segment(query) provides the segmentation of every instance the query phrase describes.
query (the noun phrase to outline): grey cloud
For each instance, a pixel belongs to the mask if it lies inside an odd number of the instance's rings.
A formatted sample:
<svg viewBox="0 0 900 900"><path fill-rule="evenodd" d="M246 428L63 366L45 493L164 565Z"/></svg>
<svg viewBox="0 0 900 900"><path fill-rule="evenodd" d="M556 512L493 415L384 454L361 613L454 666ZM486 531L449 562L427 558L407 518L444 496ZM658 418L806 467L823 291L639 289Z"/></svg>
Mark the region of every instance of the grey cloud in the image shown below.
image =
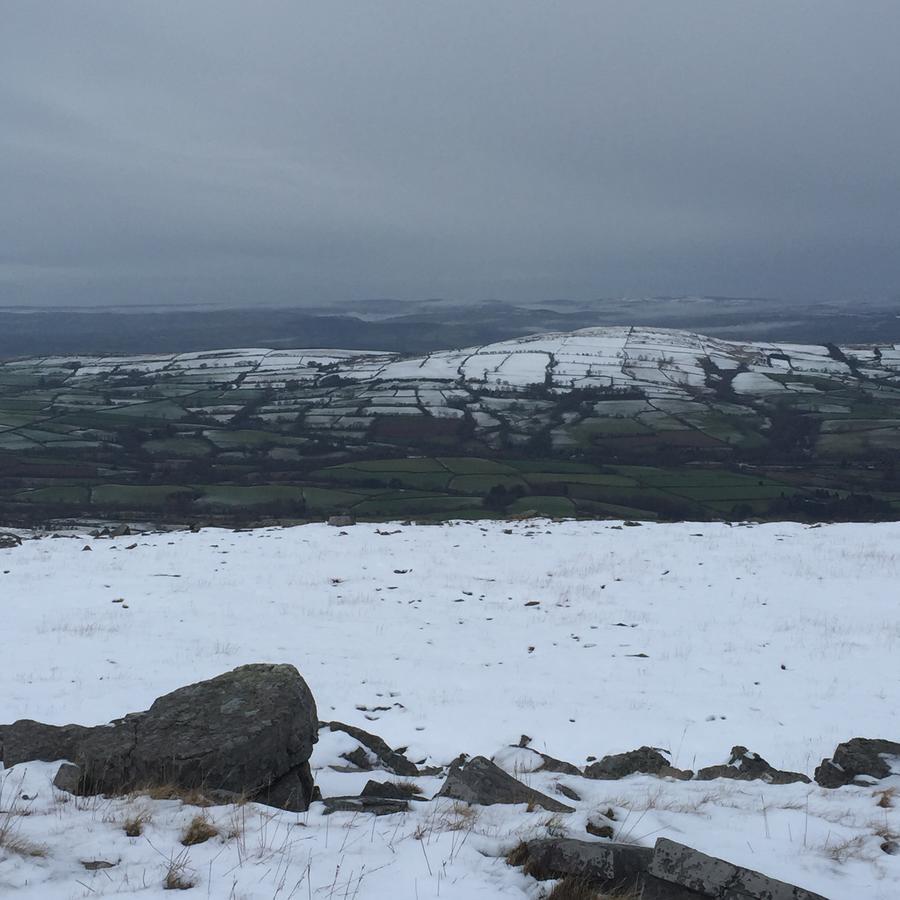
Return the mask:
<svg viewBox="0 0 900 900"><path fill-rule="evenodd" d="M181 2L23 2L5 4L0 49L0 302L313 302L377 296L533 299L659 293L757 294L807 300L897 296L900 284L900 120L895 111L900 80L900 7L893 0L729 3L489 0L305 3Z"/></svg>

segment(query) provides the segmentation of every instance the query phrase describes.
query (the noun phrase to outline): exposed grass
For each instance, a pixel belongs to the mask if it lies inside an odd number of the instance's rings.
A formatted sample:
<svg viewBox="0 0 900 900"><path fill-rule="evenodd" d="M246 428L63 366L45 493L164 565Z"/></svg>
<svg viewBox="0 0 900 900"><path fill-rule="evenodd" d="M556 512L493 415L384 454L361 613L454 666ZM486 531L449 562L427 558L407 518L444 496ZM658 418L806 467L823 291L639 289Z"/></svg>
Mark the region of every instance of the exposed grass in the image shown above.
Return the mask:
<svg viewBox="0 0 900 900"><path fill-rule="evenodd" d="M184 804L189 806L206 807L215 805L214 801L204 794L202 790L197 788L186 788L171 784L149 785L138 788L131 793L135 795L145 796L152 800L179 800Z"/></svg>
<svg viewBox="0 0 900 900"><path fill-rule="evenodd" d="M127 837L138 837L142 835L144 830L145 825L151 821L151 815L144 811L131 816L123 822L123 830Z"/></svg>
<svg viewBox="0 0 900 900"><path fill-rule="evenodd" d="M195 886L196 882L193 874L188 867L188 851L186 850L169 859L163 881L163 889L168 890L187 890Z"/></svg>
<svg viewBox="0 0 900 900"><path fill-rule="evenodd" d="M569 876L561 880L555 885L547 896L547 900L598 900L602 897L597 888L584 879Z"/></svg>
<svg viewBox="0 0 900 900"><path fill-rule="evenodd" d="M219 829L204 815L196 815L182 833L180 840L183 846L191 846L205 842L219 834Z"/></svg>
<svg viewBox="0 0 900 900"><path fill-rule="evenodd" d="M13 800L7 808L3 809L3 793L7 783L3 779L0 783L0 848L9 854L23 857L42 858L47 855L47 848L43 845L29 839L20 834L21 819L29 814L29 810L18 805ZM20 791L16 790L11 793L14 798L18 795Z"/></svg>
<svg viewBox="0 0 900 900"><path fill-rule="evenodd" d="M547 900L638 900L640 895L631 890L602 891L583 878L568 876L557 883L547 896Z"/></svg>
<svg viewBox="0 0 900 900"><path fill-rule="evenodd" d="M402 793L410 797L423 795L423 791L421 787L413 781L407 780L396 780L387 782L389 784Z"/></svg>
<svg viewBox="0 0 900 900"><path fill-rule="evenodd" d="M857 835L853 837L840 840L827 840L822 848L824 853L834 861L840 863L844 863L851 859L856 859L863 858L866 840L866 836L862 835Z"/></svg>

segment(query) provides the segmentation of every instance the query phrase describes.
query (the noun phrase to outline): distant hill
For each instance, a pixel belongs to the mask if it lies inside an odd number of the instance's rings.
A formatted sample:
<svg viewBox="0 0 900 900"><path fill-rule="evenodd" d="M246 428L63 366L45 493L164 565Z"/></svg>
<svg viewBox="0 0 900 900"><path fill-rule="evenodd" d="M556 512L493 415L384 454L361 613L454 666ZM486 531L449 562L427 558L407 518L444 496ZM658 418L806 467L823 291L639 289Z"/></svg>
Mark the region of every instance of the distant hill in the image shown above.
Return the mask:
<svg viewBox="0 0 900 900"><path fill-rule="evenodd" d="M682 329L738 341L771 340L806 343L900 341L900 303L893 306L859 303L842 307L825 305L805 306L757 298L698 297L664 297L577 302L562 299L530 304L500 302L462 303L445 300L414 302L373 300L322 307L260 307L248 305L241 308L189 307L118 307L35 309L0 307L0 358L72 353L105 354L202 351L240 346L261 346L277 348L343 347L352 349L372 348L404 353L424 353L446 348L478 345L549 331L570 331L593 326L615 326L625 322L634 326Z"/></svg>
<svg viewBox="0 0 900 900"><path fill-rule="evenodd" d="M0 506L19 514L65 510L142 514L303 516L350 509L374 517L395 515L500 514L538 509L561 514L610 514L697 517L751 515L827 518L893 518L900 509L900 486L895 462L900 452L900 344L828 345L727 341L687 331L630 327L602 327L544 334L418 355L348 349L241 349L117 356L65 355L30 358L0 364ZM699 465L719 474L697 474Z"/></svg>

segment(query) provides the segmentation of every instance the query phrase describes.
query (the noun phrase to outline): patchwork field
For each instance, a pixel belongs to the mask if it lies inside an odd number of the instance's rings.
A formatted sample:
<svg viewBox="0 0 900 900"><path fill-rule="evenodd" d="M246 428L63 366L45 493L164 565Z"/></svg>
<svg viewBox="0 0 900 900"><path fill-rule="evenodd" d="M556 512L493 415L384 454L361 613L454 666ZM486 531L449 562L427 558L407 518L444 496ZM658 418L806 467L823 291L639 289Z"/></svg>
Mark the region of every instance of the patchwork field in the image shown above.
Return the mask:
<svg viewBox="0 0 900 900"><path fill-rule="evenodd" d="M562 515L605 515L613 506L639 518L701 518L894 519L900 514L900 352L894 345L851 347L726 342L687 332L629 328L595 328L411 357L373 351L249 349L124 357L48 357L0 363L0 511L21 524L56 517L139 517L143 510L178 522L312 518L351 510L361 515L482 516L538 511Z"/></svg>

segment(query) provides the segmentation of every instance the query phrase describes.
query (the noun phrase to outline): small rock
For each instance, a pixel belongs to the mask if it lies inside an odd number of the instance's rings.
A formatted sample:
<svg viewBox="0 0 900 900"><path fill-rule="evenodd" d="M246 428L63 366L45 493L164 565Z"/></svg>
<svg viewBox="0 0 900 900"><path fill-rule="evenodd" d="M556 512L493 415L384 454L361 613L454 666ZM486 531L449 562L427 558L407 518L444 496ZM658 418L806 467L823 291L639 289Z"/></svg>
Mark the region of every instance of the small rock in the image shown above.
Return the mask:
<svg viewBox="0 0 900 900"><path fill-rule="evenodd" d="M556 788L557 792L569 799L576 802L580 802L582 798L576 791L567 785L562 783L559 783Z"/></svg>
<svg viewBox="0 0 900 900"><path fill-rule="evenodd" d="M64 761L58 770L53 782L53 786L59 790L72 794L78 794L82 774L81 767Z"/></svg>
<svg viewBox="0 0 900 900"><path fill-rule="evenodd" d="M111 868L117 864L104 860L81 860L81 865L87 870L97 870Z"/></svg>
<svg viewBox="0 0 900 900"><path fill-rule="evenodd" d="M597 837L608 839L612 839L614 835L614 828L609 824L604 822L600 822L593 819L589 819L585 829L588 833Z"/></svg>

